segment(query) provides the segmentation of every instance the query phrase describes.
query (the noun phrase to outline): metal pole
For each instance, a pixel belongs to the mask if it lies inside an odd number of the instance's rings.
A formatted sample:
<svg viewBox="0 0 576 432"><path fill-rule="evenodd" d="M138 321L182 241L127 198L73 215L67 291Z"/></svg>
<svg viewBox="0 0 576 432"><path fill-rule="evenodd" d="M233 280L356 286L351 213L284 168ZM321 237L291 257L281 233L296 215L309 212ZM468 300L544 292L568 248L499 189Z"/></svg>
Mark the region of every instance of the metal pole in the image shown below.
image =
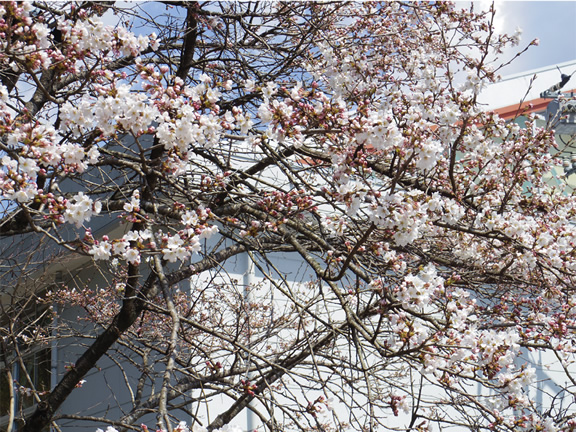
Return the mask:
<svg viewBox="0 0 576 432"><path fill-rule="evenodd" d="M255 283L255 267L252 255L249 251L242 255L244 255L245 260L243 282L244 289L243 291L244 301L247 306L246 313L246 322L248 331L250 331L250 313L248 309L252 299L251 291ZM254 429L254 414L249 404L247 407L247 415L246 426L248 432L252 432ZM246 353L245 361L247 369L250 367L250 359L248 353ZM252 380L252 374L248 372L247 379ZM248 338L247 345L250 346L250 341Z"/></svg>

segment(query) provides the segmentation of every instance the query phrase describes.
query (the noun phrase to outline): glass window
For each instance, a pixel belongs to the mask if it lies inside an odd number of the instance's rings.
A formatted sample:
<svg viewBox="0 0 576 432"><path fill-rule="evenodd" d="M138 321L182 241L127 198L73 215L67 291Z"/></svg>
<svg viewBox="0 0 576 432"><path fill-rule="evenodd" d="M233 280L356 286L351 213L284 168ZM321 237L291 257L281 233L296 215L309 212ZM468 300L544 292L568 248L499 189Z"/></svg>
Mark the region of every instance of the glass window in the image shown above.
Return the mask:
<svg viewBox="0 0 576 432"><path fill-rule="evenodd" d="M6 322L10 324L10 331L18 333L17 342L12 340L3 340L0 349L0 432L5 432L8 428L11 414L13 414L14 420L11 431L16 432L26 416L32 413L37 402L42 399L50 389L51 383L51 348L46 339L50 332L52 319L48 309L36 306L29 308L21 309L14 314L6 314ZM18 350L14 347L13 342L18 344Z"/></svg>
<svg viewBox="0 0 576 432"><path fill-rule="evenodd" d="M7 430L10 412L11 398L10 385L13 385L14 411L15 427L27 415L31 413L35 405L37 400L36 396L41 399L50 389L51 379L51 350L48 348L42 348L25 355L21 362L14 359L9 365L3 365L0 380L0 432ZM12 384L9 380L11 372ZM12 429L17 431L17 426Z"/></svg>

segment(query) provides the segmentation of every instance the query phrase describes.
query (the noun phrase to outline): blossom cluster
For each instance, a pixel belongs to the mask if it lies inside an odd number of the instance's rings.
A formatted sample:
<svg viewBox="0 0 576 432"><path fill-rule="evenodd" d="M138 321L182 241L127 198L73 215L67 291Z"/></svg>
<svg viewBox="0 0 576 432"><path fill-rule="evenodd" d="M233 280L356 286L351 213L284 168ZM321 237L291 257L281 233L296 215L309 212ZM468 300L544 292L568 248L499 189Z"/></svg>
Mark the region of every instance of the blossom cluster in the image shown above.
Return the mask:
<svg viewBox="0 0 576 432"><path fill-rule="evenodd" d="M201 239L207 239L218 233L218 226L206 223L210 217L210 210L201 207L194 211L186 211L181 218L183 229L172 235L160 232L154 233L149 229L141 230L130 230L118 239L110 239L105 235L100 241L93 238L90 231L87 231L85 241L89 248L88 252L96 260L122 259L134 265L140 264L142 253L160 251L164 260L172 263L184 261L192 254L199 252L201 248L200 243ZM139 194L137 190L132 196L131 200L124 205L124 210L128 212L138 212L140 203ZM82 213L83 221L87 216Z"/></svg>
<svg viewBox="0 0 576 432"><path fill-rule="evenodd" d="M112 26L106 25L101 21L91 19L74 21L66 20L59 22L59 29L62 33L62 38L71 45L78 54L83 53L93 55L109 55L110 50L112 54L126 56L136 56L146 49L150 46L154 49L158 47L158 43L154 34L147 36L142 35L137 37L130 31L121 26Z"/></svg>
<svg viewBox="0 0 576 432"><path fill-rule="evenodd" d="M56 129L49 125L37 124L13 124L5 134L7 144L13 151L2 157L0 164L2 168L0 172L0 189L5 197L21 203L27 203L33 200L40 192L35 181L39 173L45 175L50 172L60 170L71 173L75 172L83 173L89 165L95 163L99 156L98 148L92 147L87 150L78 144L67 142L62 143L62 137Z"/></svg>
<svg viewBox="0 0 576 432"><path fill-rule="evenodd" d="M182 421L172 430L175 432L207 432L208 429L199 425L195 423L189 428L186 424L186 422ZM231 425L227 425L220 428L212 430L215 432L242 432L242 429L237 426ZM102 429L97 429L96 432L118 432L118 430L112 426L108 426L105 431ZM141 427L142 432L149 432L150 429L147 426L143 425ZM165 432L165 429L157 429L156 432Z"/></svg>
<svg viewBox="0 0 576 432"><path fill-rule="evenodd" d="M112 137L118 134L129 134L137 137L151 133L167 151L165 168L170 174L178 175L187 171L187 164L190 150L199 147L212 147L222 140L222 135L228 131L237 129L241 134L246 134L252 126L249 114L245 113L239 108L235 108L221 115L217 103L222 95L221 91L226 89L227 83L214 84L208 75L201 76L199 85L189 87L179 78L173 78L165 67L157 71L152 67L141 65L140 81L129 85L122 82L122 77L117 77L112 74L103 77L103 81L109 81L98 86L98 97L85 95L79 100L65 103L61 109L61 116L64 122L75 135L79 136L96 129L105 137ZM147 92L138 92L133 89L142 86Z"/></svg>

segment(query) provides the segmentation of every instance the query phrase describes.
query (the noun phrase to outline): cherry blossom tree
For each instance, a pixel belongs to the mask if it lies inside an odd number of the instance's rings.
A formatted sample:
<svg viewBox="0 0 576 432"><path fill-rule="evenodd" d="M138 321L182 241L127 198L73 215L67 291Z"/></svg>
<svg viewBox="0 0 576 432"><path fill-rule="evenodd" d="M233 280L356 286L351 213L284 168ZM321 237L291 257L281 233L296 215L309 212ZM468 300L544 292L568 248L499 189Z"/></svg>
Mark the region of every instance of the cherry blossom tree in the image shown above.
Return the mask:
<svg viewBox="0 0 576 432"><path fill-rule="evenodd" d="M553 174L557 149L552 131L535 127L529 115L524 128L504 121L477 103L478 93L498 76L503 48L518 43L518 37L493 33L494 11L460 10L450 3L169 2L116 5L112 2L45 3L3 2L0 8L0 97L3 297L2 358L4 372L14 361L27 368L16 348L74 338L82 341L78 355L49 389L17 382L7 400L22 386L36 406L18 430L32 432L68 419L118 430L141 430L142 421L168 431L236 430L241 413L251 410L261 431L428 430L574 430L574 367L576 205L570 191ZM96 417L64 410L70 398L90 397L91 379L84 379L107 357L124 376L131 392L118 414ZM531 352L546 356L562 373L540 405L530 396L538 384ZM229 269L245 258L247 282ZM298 274L288 274L280 265L286 259L297 263ZM61 310L80 310L79 321L67 322ZM25 321L20 315L32 305L42 312Z"/></svg>

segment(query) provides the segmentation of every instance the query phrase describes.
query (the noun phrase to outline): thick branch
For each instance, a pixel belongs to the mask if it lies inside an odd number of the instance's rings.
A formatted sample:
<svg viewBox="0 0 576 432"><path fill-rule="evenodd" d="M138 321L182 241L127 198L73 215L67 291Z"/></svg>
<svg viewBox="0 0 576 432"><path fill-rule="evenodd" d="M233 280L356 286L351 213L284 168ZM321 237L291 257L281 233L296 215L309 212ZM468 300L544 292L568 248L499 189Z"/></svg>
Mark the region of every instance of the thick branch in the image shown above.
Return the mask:
<svg viewBox="0 0 576 432"><path fill-rule="evenodd" d="M94 367L96 363L122 335L128 328L134 324L146 306L149 299L154 298L159 292L160 287L157 281L156 275L152 272L143 285L139 295L125 300L122 308L105 331L97 337L93 344L89 347L62 379L46 399L39 404L36 410L27 420L21 432L36 432L41 430L49 424L55 412L68 397L82 378ZM217 266L221 262L235 255L245 251L245 247L240 245L234 245L230 247L215 253L192 265L188 269L173 273L167 277L168 284L173 285L193 275Z"/></svg>

